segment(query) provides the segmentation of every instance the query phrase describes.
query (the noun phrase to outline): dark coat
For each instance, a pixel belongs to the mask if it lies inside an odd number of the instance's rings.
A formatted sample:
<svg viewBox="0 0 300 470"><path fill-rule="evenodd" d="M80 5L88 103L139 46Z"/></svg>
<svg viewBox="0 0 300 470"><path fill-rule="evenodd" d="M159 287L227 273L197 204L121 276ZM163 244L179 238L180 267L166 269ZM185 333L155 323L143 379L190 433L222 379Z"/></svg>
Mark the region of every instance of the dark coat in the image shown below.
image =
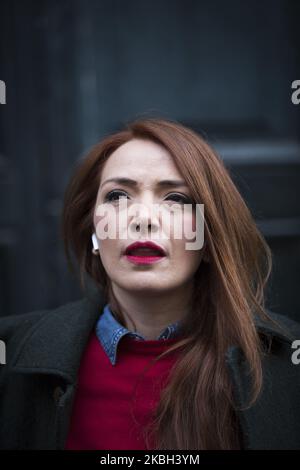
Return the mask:
<svg viewBox="0 0 300 470"><path fill-rule="evenodd" d="M76 388L77 375L81 357L89 337L104 304L101 299L96 302L86 298L49 311L40 311L0 318L0 339L6 342L6 365L0 365L0 449L63 449L65 445ZM262 393L255 405L239 414L240 425L245 449L300 449L300 365L294 365L291 360L292 352L291 343L293 339L300 339L300 325L292 320L281 315L269 312L274 319L287 327L292 334L292 340L260 320L256 323L258 330L267 338L272 338L270 353L263 358L263 371L264 383ZM239 404L244 403L249 387L244 361L240 349L233 346L227 350L226 358L235 396Z"/></svg>

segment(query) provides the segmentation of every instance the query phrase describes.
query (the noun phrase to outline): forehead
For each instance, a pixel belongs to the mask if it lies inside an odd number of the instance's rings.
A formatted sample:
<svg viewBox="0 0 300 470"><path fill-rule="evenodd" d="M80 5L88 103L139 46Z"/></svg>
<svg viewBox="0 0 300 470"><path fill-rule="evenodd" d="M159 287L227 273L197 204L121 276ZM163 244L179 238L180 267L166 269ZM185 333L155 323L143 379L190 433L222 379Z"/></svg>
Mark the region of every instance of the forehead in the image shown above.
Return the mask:
<svg viewBox="0 0 300 470"><path fill-rule="evenodd" d="M146 181L164 179L171 176L179 178L180 174L170 153L161 145L150 140L134 139L121 146L111 154L104 166L102 173L101 182L108 178L125 176L133 178L142 182Z"/></svg>

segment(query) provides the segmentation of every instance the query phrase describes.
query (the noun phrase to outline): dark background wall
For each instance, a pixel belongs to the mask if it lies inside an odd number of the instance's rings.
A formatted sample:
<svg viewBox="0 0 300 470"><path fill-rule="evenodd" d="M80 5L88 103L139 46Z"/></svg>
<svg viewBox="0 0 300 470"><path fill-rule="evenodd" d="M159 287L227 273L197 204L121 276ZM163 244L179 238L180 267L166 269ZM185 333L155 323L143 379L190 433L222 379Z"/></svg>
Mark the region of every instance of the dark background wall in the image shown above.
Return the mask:
<svg viewBox="0 0 300 470"><path fill-rule="evenodd" d="M5 315L54 306L81 297L78 284L67 270L59 230L63 194L75 161L106 134L115 130L127 120L149 114L176 119L204 134L220 153L251 209L273 252L274 269L269 288L268 307L300 320L299 302L300 222L299 194L300 174L300 107L291 103L291 82L300 78L300 3L296 0L272 0L244 2L236 0L219 1L181 0L90 0L58 1L6 0L0 2L0 79L5 81L7 89L6 104L0 107L0 313Z"/></svg>

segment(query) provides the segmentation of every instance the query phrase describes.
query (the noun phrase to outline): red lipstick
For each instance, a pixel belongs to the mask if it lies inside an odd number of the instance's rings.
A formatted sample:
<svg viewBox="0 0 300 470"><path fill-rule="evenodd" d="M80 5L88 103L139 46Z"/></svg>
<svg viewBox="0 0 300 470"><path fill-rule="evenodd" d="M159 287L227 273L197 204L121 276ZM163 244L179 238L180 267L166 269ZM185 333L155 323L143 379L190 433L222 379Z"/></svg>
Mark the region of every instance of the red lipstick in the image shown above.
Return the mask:
<svg viewBox="0 0 300 470"><path fill-rule="evenodd" d="M138 265L143 264L151 264L162 260L166 255L165 250L160 246L155 243L150 241L144 242L135 242L128 246L125 251L125 255L128 261Z"/></svg>

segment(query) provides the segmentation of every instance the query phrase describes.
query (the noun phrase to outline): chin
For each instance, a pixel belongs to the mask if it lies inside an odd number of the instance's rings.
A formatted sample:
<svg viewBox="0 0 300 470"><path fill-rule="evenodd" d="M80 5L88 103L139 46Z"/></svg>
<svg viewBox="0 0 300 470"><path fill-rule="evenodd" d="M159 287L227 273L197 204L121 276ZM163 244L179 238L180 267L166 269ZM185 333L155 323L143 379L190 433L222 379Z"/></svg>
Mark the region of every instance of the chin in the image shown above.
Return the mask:
<svg viewBox="0 0 300 470"><path fill-rule="evenodd" d="M123 288L133 293L140 293L151 294L156 295L163 291L161 284L157 283L149 282L136 282L133 284L124 286Z"/></svg>

